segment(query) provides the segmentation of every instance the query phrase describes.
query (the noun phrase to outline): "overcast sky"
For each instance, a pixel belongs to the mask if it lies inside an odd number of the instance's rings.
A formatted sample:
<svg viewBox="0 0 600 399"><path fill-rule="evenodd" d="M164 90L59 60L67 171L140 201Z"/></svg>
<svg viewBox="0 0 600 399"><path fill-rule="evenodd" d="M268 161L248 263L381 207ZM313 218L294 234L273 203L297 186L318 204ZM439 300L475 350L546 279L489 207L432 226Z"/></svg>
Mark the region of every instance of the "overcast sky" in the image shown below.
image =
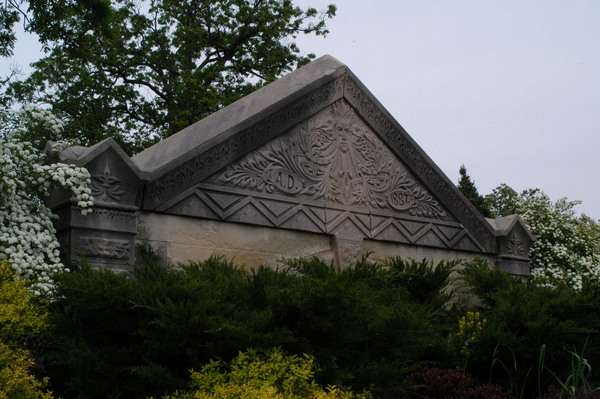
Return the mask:
<svg viewBox="0 0 600 399"><path fill-rule="evenodd" d="M540 187L554 200L563 197L584 202L575 209L600 219L600 13L600 1L514 0L491 1L437 0L336 0L295 0L298 5L325 9L329 2L338 6L337 16L328 22L331 32L327 37L305 37L298 40L301 50L321 56L328 53L347 65L454 183L458 181L458 168L464 163L481 194L486 194L503 182L520 191L526 188ZM17 44L17 62L24 65L40 56L36 46L20 40ZM9 62L4 59L1 66L3 71Z"/></svg>
<svg viewBox="0 0 600 399"><path fill-rule="evenodd" d="M497 1L365 0L297 0L300 6L310 5L320 10L331 2L338 6L337 16L328 22L331 33L325 38L302 38L298 40L301 50L319 55L330 54L349 67L453 182L458 182L458 169L463 162L481 194L487 194L502 182L520 191L526 188L540 187L554 200L563 197L584 202L574 209L600 219L600 1L510 0Z"/></svg>

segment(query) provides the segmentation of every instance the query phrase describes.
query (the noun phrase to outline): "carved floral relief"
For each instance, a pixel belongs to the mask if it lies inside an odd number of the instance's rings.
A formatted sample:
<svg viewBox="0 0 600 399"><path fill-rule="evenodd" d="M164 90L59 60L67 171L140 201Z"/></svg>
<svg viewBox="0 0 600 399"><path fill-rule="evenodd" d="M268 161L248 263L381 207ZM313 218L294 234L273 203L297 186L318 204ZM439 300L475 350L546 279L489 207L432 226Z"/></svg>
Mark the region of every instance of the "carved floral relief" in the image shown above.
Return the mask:
<svg viewBox="0 0 600 399"><path fill-rule="evenodd" d="M331 105L327 110L301 123L297 129L251 153L211 178L209 182L270 193L274 192L316 200L322 199L342 205L384 209L406 212L412 215L440 218L446 214L438 202L423 188L390 151L358 117L350 105L341 99Z"/></svg>
<svg viewBox="0 0 600 399"><path fill-rule="evenodd" d="M91 188L93 197L100 198L104 201L106 201L110 199L119 203L121 196L125 193L121 188L121 180L112 175L107 160L104 170L102 174L95 174L91 176L92 180Z"/></svg>
<svg viewBox="0 0 600 399"><path fill-rule="evenodd" d="M507 249L508 253L512 255L519 256L524 256L525 252L526 252L525 245L517 231L514 231L508 240Z"/></svg>

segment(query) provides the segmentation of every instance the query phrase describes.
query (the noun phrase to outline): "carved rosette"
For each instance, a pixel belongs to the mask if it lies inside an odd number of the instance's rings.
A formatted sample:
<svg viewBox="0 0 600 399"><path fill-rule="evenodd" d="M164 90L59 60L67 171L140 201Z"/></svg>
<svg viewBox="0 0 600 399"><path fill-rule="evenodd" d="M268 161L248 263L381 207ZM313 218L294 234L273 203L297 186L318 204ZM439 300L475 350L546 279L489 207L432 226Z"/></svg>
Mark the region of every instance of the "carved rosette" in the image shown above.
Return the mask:
<svg viewBox="0 0 600 399"><path fill-rule="evenodd" d="M326 110L302 123L288 134L258 149L211 178L208 182L242 188L261 192L276 193L292 196L298 196L311 200L326 200L340 205L366 207L372 209L386 209L407 213L414 216L441 218L445 216L443 208L356 115L350 105L341 100L334 103Z"/></svg>

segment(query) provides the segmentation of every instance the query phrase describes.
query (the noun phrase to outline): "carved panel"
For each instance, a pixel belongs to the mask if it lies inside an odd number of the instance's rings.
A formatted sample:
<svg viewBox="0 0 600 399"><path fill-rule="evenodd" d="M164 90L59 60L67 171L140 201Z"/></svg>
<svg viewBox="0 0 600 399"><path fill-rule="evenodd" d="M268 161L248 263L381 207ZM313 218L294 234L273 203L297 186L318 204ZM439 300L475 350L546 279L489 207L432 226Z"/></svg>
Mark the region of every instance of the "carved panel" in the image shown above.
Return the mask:
<svg viewBox="0 0 600 399"><path fill-rule="evenodd" d="M442 219L447 215L444 209L377 137L367 127L344 100L340 100L331 105L328 109L305 121L286 135L265 145L208 179L209 183L240 188L257 192L274 193L314 201L322 201L340 206L349 206L354 208L383 209L423 217Z"/></svg>
<svg viewBox="0 0 600 399"><path fill-rule="evenodd" d="M346 268L351 266L355 264L359 260L360 260L363 254L363 248L362 241L346 240L345 239L333 238L332 242L338 267L342 268Z"/></svg>
<svg viewBox="0 0 600 399"><path fill-rule="evenodd" d="M165 212L173 214L234 222L250 223L255 225L331 234L338 238L361 240L365 238L418 245L426 245L442 248L467 250L480 252L484 249L477 244L460 223L452 220L438 220L406 215L393 216L390 212L370 210L357 210L342 205L325 207L317 201L296 201L292 198L264 192L250 195L242 190L208 184L201 184Z"/></svg>
<svg viewBox="0 0 600 399"><path fill-rule="evenodd" d="M129 240L110 239L104 238L80 236L79 238L77 250L81 251L85 255L93 257L97 257L119 259L129 259L131 244Z"/></svg>

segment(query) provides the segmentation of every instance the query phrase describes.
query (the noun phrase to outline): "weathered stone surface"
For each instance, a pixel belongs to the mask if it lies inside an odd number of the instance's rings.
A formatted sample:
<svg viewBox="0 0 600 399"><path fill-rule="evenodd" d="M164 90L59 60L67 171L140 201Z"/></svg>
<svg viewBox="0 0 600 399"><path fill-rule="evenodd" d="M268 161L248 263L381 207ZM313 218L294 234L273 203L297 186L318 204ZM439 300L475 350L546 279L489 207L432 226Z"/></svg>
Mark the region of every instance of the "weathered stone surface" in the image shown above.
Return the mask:
<svg viewBox="0 0 600 399"><path fill-rule="evenodd" d="M382 255L405 251L426 254L462 254L483 256L495 261L497 265L518 274L528 274L528 249L533 239L519 218L486 221L432 161L344 64L326 55L130 158L110 138L89 148L77 147L66 148L59 156L59 160L87 167L93 178L92 186L99 212L86 217L72 213L70 199L58 193L49 202L63 215L58 225L69 256L79 253L107 263L124 265L135 260L133 243L147 243L158 249L169 262L195 260L218 252L237 257L239 261L251 265L276 262L278 257L316 255L336 262L339 267L347 267L373 247Z"/></svg>
<svg viewBox="0 0 600 399"><path fill-rule="evenodd" d="M473 252L460 251L454 250L448 250L389 242L370 240L365 240L364 245L365 250L373 253L372 257L376 259L397 256L404 258L409 258L417 260L426 259L431 259L436 264L443 260L456 260L463 259L468 261L472 260L476 257L480 257L486 259L493 266L495 262L495 257L491 255L478 254Z"/></svg>
<svg viewBox="0 0 600 399"><path fill-rule="evenodd" d="M234 257L236 261L249 267L256 267L263 265L277 266L282 259L314 255L321 255L326 259L331 259L333 255L328 235L240 224L223 222L150 212L145 212L140 215L140 226L137 242L159 249L167 263L174 263L200 260L215 254L222 254L228 257Z"/></svg>

